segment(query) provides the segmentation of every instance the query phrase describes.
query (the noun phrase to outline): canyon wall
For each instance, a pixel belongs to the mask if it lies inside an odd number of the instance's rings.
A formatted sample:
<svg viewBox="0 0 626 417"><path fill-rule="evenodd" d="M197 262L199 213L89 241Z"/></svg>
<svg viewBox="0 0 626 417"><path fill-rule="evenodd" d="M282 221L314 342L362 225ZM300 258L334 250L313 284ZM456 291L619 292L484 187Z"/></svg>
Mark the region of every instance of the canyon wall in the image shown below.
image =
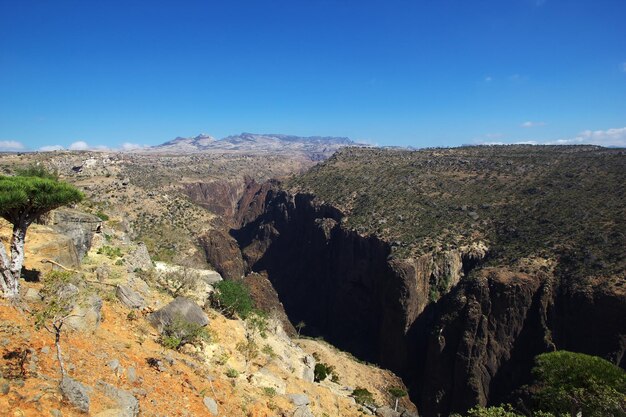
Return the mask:
<svg viewBox="0 0 626 417"><path fill-rule="evenodd" d="M572 285L561 282L549 268L521 272L501 265L484 267L480 264L488 254L487 246L480 242L457 249L434 251L413 259L394 259L390 244L372 235L363 236L341 226L342 213L332 206L316 202L310 194L292 195L273 186L255 187L239 206L240 228L230 231L242 250L246 270L266 273L277 292L292 323L306 322L305 334L321 336L339 348L350 352L362 360L378 363L402 376L411 390L411 396L425 416L445 415L454 411L463 411L476 404L496 403L507 400L512 391L529 381L533 358L536 354L557 348L597 354L624 366L625 326L621 318L626 317L626 297L612 286Z"/></svg>

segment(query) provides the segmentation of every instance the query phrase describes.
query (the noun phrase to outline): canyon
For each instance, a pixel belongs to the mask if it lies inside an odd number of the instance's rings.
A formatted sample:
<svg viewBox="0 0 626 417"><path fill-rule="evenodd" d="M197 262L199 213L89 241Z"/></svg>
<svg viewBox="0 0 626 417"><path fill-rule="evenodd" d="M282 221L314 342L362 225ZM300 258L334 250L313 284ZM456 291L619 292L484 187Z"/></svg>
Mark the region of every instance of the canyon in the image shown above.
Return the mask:
<svg viewBox="0 0 626 417"><path fill-rule="evenodd" d="M310 337L320 337L356 358L389 369L402 378L421 415L428 417L466 411L473 406L520 402L524 397L524 385L529 383L535 355L558 349L594 354L626 369L626 236L626 155L623 150L583 146L488 146L414 151L391 149L343 147L319 164L316 155L269 158L265 155L196 153L181 155L153 153L98 155L74 153L21 157L20 163L30 163L34 159L58 168L65 179L85 188L92 205L85 210L124 213L112 226L139 241L145 241L153 258L213 268L225 278L246 283L263 309L277 311L287 333L295 334L294 324L305 322L304 333ZM212 144L212 139L204 136L168 144L177 145Z"/></svg>
<svg viewBox="0 0 626 417"><path fill-rule="evenodd" d="M344 184L353 178L355 166L373 175L362 155L377 151L346 150L302 177L310 189L291 185L254 188L252 197L243 197L246 220L230 232L242 248L242 258L247 270L266 273L278 294L292 323L305 321L307 335L320 336L357 357L390 369L403 377L422 415L433 416L462 412L473 406L515 401L522 386L530 382L534 356L543 352L562 349L598 355L626 368L626 294L623 253L594 267L591 273L585 266L571 261L572 253L584 254L596 250L590 242L571 236L562 242L564 248L526 247L512 258L508 251L520 249L509 241L512 230L529 226L516 222L505 206L473 223L472 232L448 241L433 235L424 237L431 248L414 241L408 251L394 251L400 244L381 233L363 233L346 226L346 217L361 215L352 207L333 205L325 192L341 185L333 182L325 191L322 179L340 177ZM505 198L504 194L515 194L515 211L541 204L535 193L516 194L516 182L527 187L549 177L550 186L576 188L574 184L555 184L553 157L561 158L559 174L568 179L581 169L580 157L598 160L584 167L596 171L603 151L556 149L543 158L549 170L543 171L541 159L533 159L533 169L522 180L499 179L510 187L504 192L491 191L491 198ZM603 197L584 185L581 189L583 199L605 198L606 210L596 209L595 216L613 224L607 228L592 226L584 236L595 239L604 234L604 242L614 249L624 248L623 200L624 160L622 153L605 174L583 180L592 182L609 181L617 187ZM465 173L478 169L487 178L489 174L479 151L449 150L447 157L462 158ZM531 149L500 149L488 163L511 158L521 159ZM549 195L552 210L568 213L567 198L558 201ZM389 157L397 163L396 171L402 172L402 160L412 155L399 154ZM454 218L446 228L467 227L465 220L455 223ZM473 186L499 188L479 178ZM498 216L507 216L506 233L496 229L503 219ZM444 205L446 197L431 197L430 204ZM524 218L525 223L546 221L531 214ZM549 238L552 230L529 238ZM377 216L392 216L382 208ZM476 215L458 211L473 221ZM418 204L401 210L420 210ZM528 169L518 162L514 170ZM577 218L564 218L563 222L576 222ZM453 188L454 184L442 184L443 189ZM321 189L324 200L314 194ZM437 181L451 181L443 175Z"/></svg>

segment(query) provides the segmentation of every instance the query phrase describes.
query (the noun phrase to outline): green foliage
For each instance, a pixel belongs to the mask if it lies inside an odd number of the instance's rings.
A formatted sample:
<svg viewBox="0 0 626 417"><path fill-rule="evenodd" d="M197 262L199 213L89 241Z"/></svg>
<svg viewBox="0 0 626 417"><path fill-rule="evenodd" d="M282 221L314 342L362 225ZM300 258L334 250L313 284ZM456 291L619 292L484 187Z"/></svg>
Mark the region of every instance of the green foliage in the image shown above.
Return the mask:
<svg viewBox="0 0 626 417"><path fill-rule="evenodd" d="M98 211L94 214L98 217L103 221L108 221L110 217L108 215L101 211Z"/></svg>
<svg viewBox="0 0 626 417"><path fill-rule="evenodd" d="M269 325L267 315L267 313L255 309L250 313L247 316L245 320L247 329L253 333L258 333L263 339L267 338L267 330Z"/></svg>
<svg viewBox="0 0 626 417"><path fill-rule="evenodd" d="M469 410L465 415L465 417L524 417L524 414L521 414L515 411L509 403L504 405L487 407L476 406ZM532 412L531 417L565 417L565 415L561 415L557 416L551 413L540 411ZM452 414L451 417L463 417L459 414Z"/></svg>
<svg viewBox="0 0 626 417"><path fill-rule="evenodd" d="M275 396L276 396L277 392L276 392L275 388L271 387L263 387L263 391L265 395L271 398Z"/></svg>
<svg viewBox="0 0 626 417"><path fill-rule="evenodd" d="M560 413L581 412L583 416L596 417L605 417L626 416L626 373L620 368L601 358L584 354L565 351L558 351L538 355L535 360L535 366L532 371L536 381L531 388L538 409L556 414Z"/></svg>
<svg viewBox="0 0 626 417"><path fill-rule="evenodd" d="M239 372L236 370L232 368L228 368L225 374L226 374L227 377L232 378L236 378L239 376Z"/></svg>
<svg viewBox="0 0 626 417"><path fill-rule="evenodd" d="M34 317L35 327L39 329L69 314L77 303L80 294L76 288L78 281L78 277L73 273L66 271L50 271L43 276L43 286L40 293L44 301L42 307L33 311Z"/></svg>
<svg viewBox="0 0 626 417"><path fill-rule="evenodd" d="M366 388L358 387L353 390L353 391L351 395L355 400L357 403L362 405L369 404L374 404L373 396L371 392L369 392Z"/></svg>
<svg viewBox="0 0 626 417"><path fill-rule="evenodd" d="M104 245L97 250L97 254L101 254L106 256L111 259L114 259L122 256L122 252L120 248L118 247L113 247L108 245Z"/></svg>
<svg viewBox="0 0 626 417"><path fill-rule="evenodd" d="M363 235L373 234L391 243L392 255L397 258L414 257L438 249L457 248L477 240L489 241L490 253L488 262L498 265L524 257L535 256L561 259L561 268L557 272L568 277L602 273L607 274L626 270L626 215L626 200L620 197L626 194L626 159L616 151L587 147L508 146L504 147L472 147L449 149L428 149L417 151L346 148L302 175L293 177L285 186L292 191L310 193L318 199L339 209L344 215L340 224ZM437 300L448 286L441 282L429 295L431 300Z"/></svg>
<svg viewBox="0 0 626 417"><path fill-rule="evenodd" d="M325 363L318 363L315 365L314 372L314 379L316 382L320 382L324 380L334 371L334 367L329 365Z"/></svg>
<svg viewBox="0 0 626 417"><path fill-rule="evenodd" d="M25 214L31 221L39 216L58 207L79 202L83 199L83 194L72 185L49 178L37 176L18 176L12 177L0 176L0 216L15 225Z"/></svg>
<svg viewBox="0 0 626 417"><path fill-rule="evenodd" d="M405 396L409 393L403 389L399 387L392 387L388 389L388 392L395 398L400 398Z"/></svg>
<svg viewBox="0 0 626 417"><path fill-rule="evenodd" d="M188 321L182 315L178 315L173 318L171 323L167 324L164 328L159 342L164 346L171 349L177 349L188 343L193 344L197 344L203 341L208 342L210 338L209 334L204 327Z"/></svg>
<svg viewBox="0 0 626 417"><path fill-rule="evenodd" d="M267 345L264 345L261 351L268 356L273 359L277 357L277 355L271 345L265 344Z"/></svg>
<svg viewBox="0 0 626 417"><path fill-rule="evenodd" d="M50 171L42 166L38 165L31 165L27 167L15 169L15 175L23 177L35 177L44 178L52 180L58 180L58 172L54 171Z"/></svg>
<svg viewBox="0 0 626 417"><path fill-rule="evenodd" d="M235 317L236 315L243 319L247 318L253 310L253 303L248 290L242 283L230 280L219 281L215 286L215 291L212 295L211 302L212 306L219 310L228 317Z"/></svg>
<svg viewBox="0 0 626 417"><path fill-rule="evenodd" d="M247 362L257 357L259 352L258 345L254 340L250 339L246 339L244 342L240 342L236 345L236 349L242 354Z"/></svg>

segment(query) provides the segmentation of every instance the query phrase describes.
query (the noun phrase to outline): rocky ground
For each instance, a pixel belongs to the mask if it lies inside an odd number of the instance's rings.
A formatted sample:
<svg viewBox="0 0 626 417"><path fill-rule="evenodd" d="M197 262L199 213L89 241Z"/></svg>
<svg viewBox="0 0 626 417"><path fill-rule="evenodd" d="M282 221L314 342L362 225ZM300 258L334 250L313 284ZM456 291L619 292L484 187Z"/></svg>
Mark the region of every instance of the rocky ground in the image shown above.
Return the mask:
<svg viewBox="0 0 626 417"><path fill-rule="evenodd" d="M221 279L215 271L204 271L199 284L182 292L207 320L208 339L196 344L187 344L176 350L165 348L151 314L172 302L172 284L166 277L182 268L160 263L154 269L145 247L129 240L125 234L102 222L100 233L95 233L88 253L78 263L75 254L78 247L54 225L34 225L29 231L26 249L26 269L42 271L42 277L53 264L40 262L49 259L79 273L79 291L88 295L75 309L79 316L69 320L60 340L68 377L64 391L59 389L61 377L53 335L45 330L35 328L33 313L42 309L42 282L23 282L24 304L17 307L0 302L0 409L7 410L9 416L72 416L76 415L111 416L357 416L373 412L357 404L351 395L355 387L367 388L379 406L394 404L388 391L389 387L403 387L402 382L390 372L361 363L321 341L289 338L279 322L270 317L266 334L255 333L252 338L258 347L257 355L246 355L241 345L249 341L250 323L239 319L229 319L204 303L213 283ZM313 382L313 369L317 361L335 367L336 379ZM415 407L404 397L400 406L414 412ZM8 225L3 223L0 236L6 241ZM40 248L55 241L54 249L45 252ZM380 407L379 414L391 411Z"/></svg>

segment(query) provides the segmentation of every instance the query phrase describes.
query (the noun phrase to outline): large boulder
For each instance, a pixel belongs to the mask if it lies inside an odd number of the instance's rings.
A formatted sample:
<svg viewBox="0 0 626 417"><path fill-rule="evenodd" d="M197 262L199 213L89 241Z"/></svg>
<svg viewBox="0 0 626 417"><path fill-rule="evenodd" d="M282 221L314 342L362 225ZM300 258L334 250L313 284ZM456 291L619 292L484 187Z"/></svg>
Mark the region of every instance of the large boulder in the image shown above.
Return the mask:
<svg viewBox="0 0 626 417"><path fill-rule="evenodd" d="M130 392L120 389L103 381L98 381L97 388L107 397L115 402L117 406L117 416L122 417L135 417L139 415L139 402Z"/></svg>
<svg viewBox="0 0 626 417"><path fill-rule="evenodd" d="M133 309L141 309L145 306L145 302L142 296L140 295L127 285L118 285L116 289L116 296L120 301L123 304L127 307Z"/></svg>
<svg viewBox="0 0 626 417"><path fill-rule="evenodd" d="M81 412L88 413L90 408L90 396L91 388L86 386L70 377L64 376L61 383L60 388L64 398Z"/></svg>
<svg viewBox="0 0 626 417"><path fill-rule="evenodd" d="M80 259L88 252L91 247L92 240L95 233L99 233L101 229L102 221L99 217L73 209L65 208L60 208L49 213L43 221L43 223L53 228L60 233L70 238Z"/></svg>
<svg viewBox="0 0 626 417"><path fill-rule="evenodd" d="M181 318L188 322L201 326L206 326L210 322L205 312L193 301L185 297L177 297L177 298L164 307L156 311L148 316L148 320L159 332L163 331L165 327L172 324L175 320Z"/></svg>
<svg viewBox="0 0 626 417"><path fill-rule="evenodd" d="M128 272L133 272L137 270L147 270L153 267L151 259L149 253L145 244L140 242L135 249L130 251L125 257L125 263Z"/></svg>

